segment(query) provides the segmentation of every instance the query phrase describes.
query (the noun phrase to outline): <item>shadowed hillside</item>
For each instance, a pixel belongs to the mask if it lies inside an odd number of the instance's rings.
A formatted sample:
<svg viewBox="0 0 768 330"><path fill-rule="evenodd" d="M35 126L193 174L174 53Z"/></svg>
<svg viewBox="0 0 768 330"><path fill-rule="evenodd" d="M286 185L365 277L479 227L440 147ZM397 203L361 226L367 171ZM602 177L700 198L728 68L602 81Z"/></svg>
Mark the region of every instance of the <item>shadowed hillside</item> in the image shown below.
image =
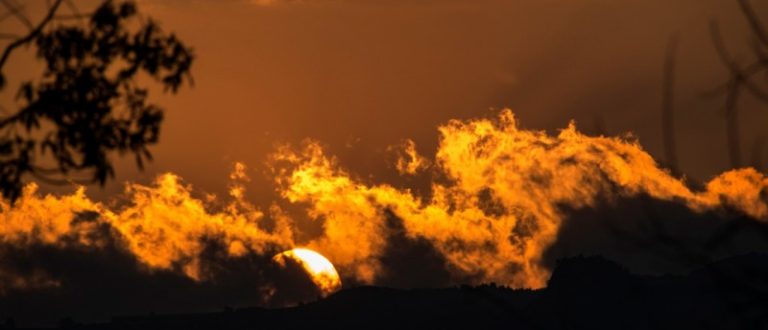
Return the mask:
<svg viewBox="0 0 768 330"><path fill-rule="evenodd" d="M318 327L329 328L495 328L518 329L765 329L768 322L768 254L747 254L717 262L683 276L635 276L621 266L601 257L577 257L560 260L546 288L539 290L515 290L493 284L473 287L465 286L452 288L403 290L375 287L359 287L345 290L320 301L283 309L248 308L205 314L129 316L116 317L109 323L84 325L68 319L60 323L61 328L82 329L277 329Z"/></svg>

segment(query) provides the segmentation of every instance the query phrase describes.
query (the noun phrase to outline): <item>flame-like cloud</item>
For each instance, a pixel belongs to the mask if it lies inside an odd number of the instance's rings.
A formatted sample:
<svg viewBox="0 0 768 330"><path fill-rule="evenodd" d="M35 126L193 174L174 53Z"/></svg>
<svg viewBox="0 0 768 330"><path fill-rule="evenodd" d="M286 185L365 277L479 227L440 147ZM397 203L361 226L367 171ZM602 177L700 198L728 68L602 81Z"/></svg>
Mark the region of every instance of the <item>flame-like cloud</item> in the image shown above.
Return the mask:
<svg viewBox="0 0 768 330"><path fill-rule="evenodd" d="M81 187L72 195L58 197L51 195L39 197L35 183L28 185L19 201L12 208L6 203L0 205L0 242L14 244L40 244L58 246L77 245L98 248L104 238L99 236L99 226L108 225L111 234L121 242L124 248L150 269L179 270L193 279L200 280L206 278L200 263L200 257L208 240L217 240L226 246L228 255L235 257L250 252L262 254L273 249L278 250L293 246L290 219L278 215L274 229L268 233L259 224L265 215L243 199L243 185L235 183L229 188L233 201L220 212L212 212L203 200L192 197L191 186L183 184L178 176L169 173L159 176L152 186L128 184L125 193L129 203L115 211L101 203L94 202L85 196L85 189ZM244 164L236 164L231 180L246 180ZM96 215L93 220L84 220L88 214Z"/></svg>
<svg viewBox="0 0 768 330"><path fill-rule="evenodd" d="M702 211L722 207L732 208L758 219L766 220L766 177L752 169L735 170L725 173L709 182L704 192L693 192L684 183L663 170L639 144L617 138L584 136L572 124L554 137L541 132L520 129L512 112L505 109L496 120L484 119L465 121L454 120L438 128L442 138L434 160L440 171L448 178L447 183L433 183L431 200L424 202L406 190L398 190L389 185L367 185L356 181L336 164L336 160L325 155L318 143L311 143L298 151L281 149L273 160L294 164L290 170L279 170L277 180L282 188L282 196L293 202L308 203L311 216L324 219L325 234L308 245L323 251L343 272L352 273L362 282L373 283L380 272L379 259L386 244L384 237L388 212L401 219L408 237L427 239L445 259L452 273L484 281L504 283L517 287L542 287L549 276L549 270L542 266L543 253L554 241L564 217L561 207L578 208L593 206L598 199L645 194L657 199L683 201L691 210Z"/></svg>
<svg viewBox="0 0 768 330"><path fill-rule="evenodd" d="M405 139L401 146L390 148L398 153L398 158L395 164L395 167L400 174L416 175L419 171L424 170L430 166L429 161L418 153L416 149L416 145L414 141L410 139Z"/></svg>
<svg viewBox="0 0 768 330"><path fill-rule="evenodd" d="M273 205L266 213L243 199L247 178L244 164L237 164L231 176L230 203L217 208L215 197L195 198L190 187L174 174L161 174L151 186L127 184L124 203L117 206L88 200L82 187L69 196L40 195L35 184L28 185L16 205L0 204L0 242L17 246L36 244L58 247L75 246L97 250L105 243L104 230L150 272L157 269L175 271L200 282L209 279L202 256L211 240L224 247L228 258L250 255L270 255L302 245L320 252L335 265L342 277L375 284L386 271L381 261L386 252L392 219L400 221L405 238L427 242L457 281L492 282L535 288L545 285L550 270L543 263L544 254L555 241L566 216L565 210L596 206L599 201L642 195L659 200L680 202L695 213L727 208L764 222L768 217L768 178L752 169L731 170L711 180L701 192L694 191L663 169L635 142L609 137L589 137L578 132L573 123L554 137L543 132L520 129L512 112L505 109L496 119L453 120L439 128L440 146L431 162L435 177L429 198L386 184L370 184L354 179L333 157L326 155L318 143L309 141L303 148L280 147L269 159L281 199L304 206L310 217L322 222L322 234L298 242L295 233L301 231L286 212ZM404 148L409 159L402 162L404 173L416 173L428 161L417 154L412 142ZM13 280L13 275L0 272L0 287L58 285L55 278L22 282ZM274 219L274 225L264 225L265 218Z"/></svg>

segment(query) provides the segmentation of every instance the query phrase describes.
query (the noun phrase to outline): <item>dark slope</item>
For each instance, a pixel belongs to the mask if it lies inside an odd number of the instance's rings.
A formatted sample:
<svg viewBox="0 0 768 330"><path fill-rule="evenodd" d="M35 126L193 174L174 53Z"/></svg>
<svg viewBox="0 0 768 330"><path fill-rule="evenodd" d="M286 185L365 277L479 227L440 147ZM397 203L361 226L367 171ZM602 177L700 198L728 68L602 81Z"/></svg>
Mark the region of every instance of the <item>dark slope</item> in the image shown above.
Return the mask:
<svg viewBox="0 0 768 330"><path fill-rule="evenodd" d="M475 287L464 286L455 288L402 290L373 287L361 287L344 290L323 300L286 309L270 309L250 308L208 314L118 317L105 324L79 325L73 322L62 322L63 328L106 329L285 329L310 327L360 329L385 328L424 328L429 329L454 328L565 329L768 329L768 255L750 254L718 262L684 276L649 277L632 275L621 266L599 257L576 257L560 261L545 290L514 290L490 285Z"/></svg>

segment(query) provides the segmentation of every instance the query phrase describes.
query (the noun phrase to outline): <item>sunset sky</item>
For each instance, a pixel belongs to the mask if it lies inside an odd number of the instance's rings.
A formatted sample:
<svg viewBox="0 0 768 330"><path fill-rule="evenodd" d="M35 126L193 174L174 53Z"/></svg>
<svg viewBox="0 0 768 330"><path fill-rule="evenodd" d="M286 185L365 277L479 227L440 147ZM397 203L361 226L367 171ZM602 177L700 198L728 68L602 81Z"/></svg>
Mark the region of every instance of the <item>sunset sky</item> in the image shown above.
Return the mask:
<svg viewBox="0 0 768 330"><path fill-rule="evenodd" d="M672 35L680 37L675 106L680 166L689 177L704 181L729 167L723 111L724 96L707 99L701 95L724 82L727 77L710 41L709 21L718 20L733 52L745 59L750 55L748 28L734 0L630 0L626 1L584 0L416 0L352 0L252 1L159 0L141 2L141 10L161 22L164 29L177 33L198 55L193 71L195 86L174 96L153 95L168 110L159 145L152 149L156 160L141 174L129 156L119 164L117 178L104 189L92 188L90 194L103 199L121 190L124 180L147 182L160 172L173 171L203 190L221 193L226 188L222 181L235 161L243 161L257 172L276 144L312 138L320 141L355 174L396 181L387 148L413 138L420 153L433 154L437 141L436 126L450 120L493 116L491 109L511 108L526 128L555 131L574 119L582 131L595 134L599 121L609 136L631 132L652 155L662 159L661 122L662 72L666 44ZM740 104L744 161L748 163L756 139L765 137L761 129L768 118L768 111L747 96ZM29 54L18 53L8 65L9 79L34 77L36 72L25 59ZM251 192L252 198L263 199L271 190L257 173ZM17 28L15 21L5 20L2 27ZM757 3L760 13L768 10L764 3ZM14 93L4 93L4 101Z"/></svg>
<svg viewBox="0 0 768 330"><path fill-rule="evenodd" d="M765 175L768 107L745 92L738 104L743 163L763 157L757 168L730 168L723 95L704 96L729 79L711 41L710 24L718 21L731 54L744 63L752 61L750 30L735 0L138 0L141 18L151 17L194 49L193 82L174 96L151 84L151 98L166 110L159 143L151 148L155 160L139 171L133 157L115 158L117 176L102 187L36 185L32 177L16 204L0 199L0 308L34 321L41 310L47 322L69 314L102 321L117 313L204 312L223 306L286 306L361 285L418 288L490 283L533 289L545 288L558 259L583 253L606 256L641 274L665 274L691 270L641 242L649 227L667 229L672 241L703 249L704 260L749 251L768 251L768 239L736 230L715 248L704 241L729 224L761 226L768 222L768 179ZM678 38L674 108L680 176L664 167L662 131L663 69L669 40ZM13 98L21 80L39 79L42 68L29 49L15 52L3 70L9 82L0 95L0 105L11 110L20 105ZM46 1L24 2L32 21L45 12ZM0 31L25 31L17 20L0 21ZM753 1L760 17L768 17L768 3ZM84 13L102 1L76 1ZM652 235L648 244L668 244Z"/></svg>

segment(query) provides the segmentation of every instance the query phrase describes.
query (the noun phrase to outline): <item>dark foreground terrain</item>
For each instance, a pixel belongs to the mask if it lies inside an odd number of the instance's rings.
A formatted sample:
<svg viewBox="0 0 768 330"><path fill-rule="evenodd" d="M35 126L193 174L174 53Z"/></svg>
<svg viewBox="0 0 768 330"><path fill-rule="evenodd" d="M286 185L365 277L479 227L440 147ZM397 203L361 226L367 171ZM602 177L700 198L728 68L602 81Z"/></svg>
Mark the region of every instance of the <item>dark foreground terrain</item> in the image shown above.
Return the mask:
<svg viewBox="0 0 768 330"><path fill-rule="evenodd" d="M402 290L373 287L361 287L344 290L323 300L286 309L249 308L202 314L116 317L111 322L98 324L80 324L70 320L61 321L60 327L74 329L250 329L339 328L369 329L374 328L445 328L568 329L768 329L768 254L749 254L720 261L686 275L653 277L632 275L617 264L598 257L580 257L563 260L558 265L545 290L517 290L491 285L437 289ZM14 324L6 324L4 328L12 328Z"/></svg>

